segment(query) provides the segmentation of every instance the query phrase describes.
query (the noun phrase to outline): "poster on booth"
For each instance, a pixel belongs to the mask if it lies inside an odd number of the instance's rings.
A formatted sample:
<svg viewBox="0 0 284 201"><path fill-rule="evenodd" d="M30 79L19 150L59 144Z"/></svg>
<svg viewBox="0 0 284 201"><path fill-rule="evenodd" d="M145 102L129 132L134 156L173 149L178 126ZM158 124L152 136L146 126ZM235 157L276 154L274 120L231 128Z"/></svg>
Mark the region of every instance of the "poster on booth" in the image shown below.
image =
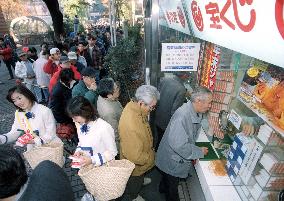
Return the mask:
<svg viewBox="0 0 284 201"><path fill-rule="evenodd" d="M259 0L242 1L236 0L205 0L201 1L193 0L185 0L184 2L185 10L187 10L188 18L191 23L191 25L194 36L241 53L273 64L284 68L284 0L263 1Z"/></svg>
<svg viewBox="0 0 284 201"><path fill-rule="evenodd" d="M186 18L185 13L183 8L182 3L180 0L176 1L168 0L160 0L159 2L160 10L162 10L166 19L167 22L167 26L171 28L190 35L190 32L188 24ZM166 24L165 23L161 21L160 24L162 25Z"/></svg>
<svg viewBox="0 0 284 201"><path fill-rule="evenodd" d="M220 59L221 50L219 46L211 43L207 43L205 48L205 52L203 60L203 66L201 70L201 74L200 85L206 87L212 91L213 91L215 87L217 70L219 65Z"/></svg>
<svg viewBox="0 0 284 201"><path fill-rule="evenodd" d="M162 43L161 67L161 71L197 71L198 62L200 46L200 43Z"/></svg>
<svg viewBox="0 0 284 201"><path fill-rule="evenodd" d="M258 60L255 60L254 62L246 72L240 87L238 94L238 99L242 101L246 105L250 108L273 128L279 132L284 137L284 69Z"/></svg>

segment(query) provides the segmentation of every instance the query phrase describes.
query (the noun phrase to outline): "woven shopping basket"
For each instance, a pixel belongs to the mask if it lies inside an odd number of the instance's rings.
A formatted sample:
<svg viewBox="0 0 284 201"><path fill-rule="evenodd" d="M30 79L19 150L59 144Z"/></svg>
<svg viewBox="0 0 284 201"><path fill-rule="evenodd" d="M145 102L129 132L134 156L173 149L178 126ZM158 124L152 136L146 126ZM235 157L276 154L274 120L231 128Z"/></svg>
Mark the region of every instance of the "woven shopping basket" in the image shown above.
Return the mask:
<svg viewBox="0 0 284 201"><path fill-rule="evenodd" d="M63 143L57 142L50 142L50 143L37 147L36 147L29 151L24 152L23 154L26 159L29 163L30 165L33 169L41 162L45 160L49 160L55 163L61 167L63 167Z"/></svg>
<svg viewBox="0 0 284 201"><path fill-rule="evenodd" d="M78 174L81 178L86 187L87 190L94 196L96 200L102 201L106 201L114 199L119 197L123 195L128 180L132 172L135 167L135 164L125 159L120 160L113 160L102 166L96 167L94 165L90 165L79 170Z"/></svg>

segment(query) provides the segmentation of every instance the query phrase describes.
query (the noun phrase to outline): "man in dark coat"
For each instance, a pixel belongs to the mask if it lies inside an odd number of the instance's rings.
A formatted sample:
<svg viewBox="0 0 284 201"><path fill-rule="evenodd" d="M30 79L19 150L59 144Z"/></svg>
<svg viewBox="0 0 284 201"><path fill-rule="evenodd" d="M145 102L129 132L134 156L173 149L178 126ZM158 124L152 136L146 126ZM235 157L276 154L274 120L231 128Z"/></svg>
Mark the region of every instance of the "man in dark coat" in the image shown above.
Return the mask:
<svg viewBox="0 0 284 201"><path fill-rule="evenodd" d="M74 201L74 198L71 185L69 180L67 176L62 169L56 164L52 162L47 160L40 163L33 171L32 175L28 179L24 162L19 153L9 145L0 145L0 200L4 200L33 201L64 201L62 200Z"/></svg>
<svg viewBox="0 0 284 201"><path fill-rule="evenodd" d="M57 83L54 88L53 88L49 105L49 107L52 111L57 123L73 123L72 119L70 118L66 112L67 103L72 97L72 90L73 86L76 81L74 79L74 74L72 70L70 69L63 69L60 73L58 82Z"/></svg>
<svg viewBox="0 0 284 201"><path fill-rule="evenodd" d="M159 86L160 98L155 114L155 123L157 131L156 144L156 149L157 149L169 122L172 116L177 109L185 102L186 92L187 91L183 83L188 77L188 73L186 72L175 72L173 77L166 77L162 79Z"/></svg>

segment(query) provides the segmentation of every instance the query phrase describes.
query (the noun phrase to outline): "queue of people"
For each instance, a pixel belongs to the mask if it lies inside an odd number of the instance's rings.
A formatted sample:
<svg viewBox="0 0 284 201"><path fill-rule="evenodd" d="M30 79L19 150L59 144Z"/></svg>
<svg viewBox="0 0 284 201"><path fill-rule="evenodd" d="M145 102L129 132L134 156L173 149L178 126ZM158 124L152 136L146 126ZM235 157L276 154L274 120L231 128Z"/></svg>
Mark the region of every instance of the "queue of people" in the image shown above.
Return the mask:
<svg viewBox="0 0 284 201"><path fill-rule="evenodd" d="M28 53L22 51L18 54L20 61L16 62L15 74L22 81L8 91L7 100L16 106L15 119L11 131L0 136L0 144L14 143L23 133L29 132L34 134L34 138L27 143L27 149L31 150L35 147L50 143L52 141L61 142L65 140L57 131L64 126L74 127L72 135L78 138L77 148L73 154L80 162L81 168L92 164L99 167L110 161L117 159L126 159L134 163L135 167L128 181L122 198L135 201L141 201L145 200L141 195L142 186L150 183L151 179L144 176L156 165L162 176L159 191L164 194L167 201L179 200L178 193L178 183L180 178L186 178L190 173L193 160L204 157L208 152L207 148L197 147L195 143L203 116L210 108L212 100L212 93L206 88L198 87L192 92L190 101L185 104L186 90L181 82L187 75L177 73L173 79L164 79L158 88L150 85L143 85L137 88L135 95L124 108L119 101L120 89L119 83L108 76L103 64L104 49L109 49L97 42L97 36L89 35L87 39L76 42L75 47L65 46L64 50L54 46L48 51L48 44L42 44L42 48L38 57L28 58ZM43 184L48 188L54 184L61 188L66 185L66 192L57 193L51 189L45 189L52 201L63 200L74 200L69 183L62 169L52 162L42 162L33 170L33 174L27 178L23 164L23 159L12 149L5 145L0 145L1 150L6 150L7 154L0 153L0 199L15 196L20 200L24 200L40 181L53 173L62 181L56 184L56 179ZM153 135L148 118L151 112L155 113L155 124L159 132L158 139L153 139ZM17 171L18 175L6 181L4 173ZM23 180L13 189L8 189L3 187L18 182L19 178ZM28 200L42 200L42 195L36 193ZM14 160L6 161L8 155ZM13 164L18 164L15 168Z"/></svg>

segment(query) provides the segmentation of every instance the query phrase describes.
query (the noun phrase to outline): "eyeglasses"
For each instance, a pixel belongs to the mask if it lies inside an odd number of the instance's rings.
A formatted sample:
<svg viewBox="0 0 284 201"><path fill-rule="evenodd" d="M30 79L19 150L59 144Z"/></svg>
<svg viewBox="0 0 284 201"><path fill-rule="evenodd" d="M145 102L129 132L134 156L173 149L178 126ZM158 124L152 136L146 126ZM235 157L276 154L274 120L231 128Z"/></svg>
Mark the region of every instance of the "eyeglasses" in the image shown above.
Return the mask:
<svg viewBox="0 0 284 201"><path fill-rule="evenodd" d="M151 111L155 110L156 106L157 105L153 105L153 106L145 104L149 109Z"/></svg>

